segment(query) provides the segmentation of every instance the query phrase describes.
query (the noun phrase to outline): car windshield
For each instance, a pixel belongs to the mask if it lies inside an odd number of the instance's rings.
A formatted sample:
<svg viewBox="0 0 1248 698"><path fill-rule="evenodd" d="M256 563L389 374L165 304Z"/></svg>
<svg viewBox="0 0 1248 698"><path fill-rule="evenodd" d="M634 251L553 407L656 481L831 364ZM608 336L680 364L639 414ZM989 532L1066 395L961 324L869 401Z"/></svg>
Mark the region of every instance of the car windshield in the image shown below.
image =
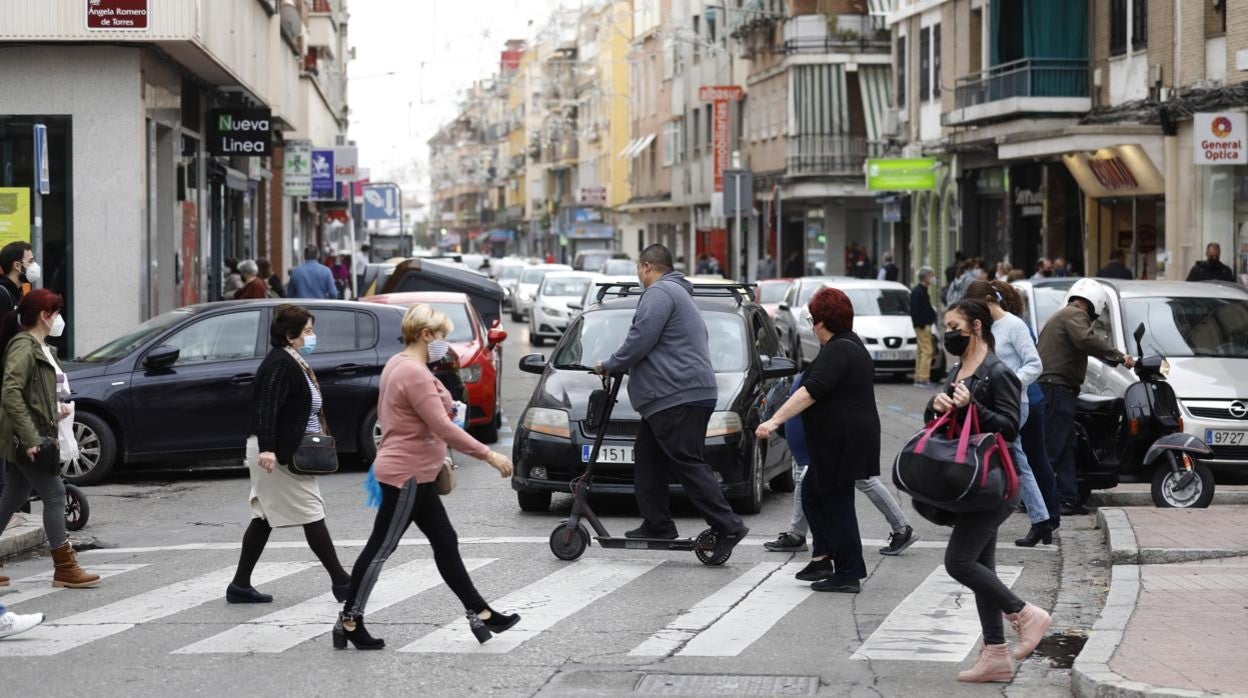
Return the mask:
<svg viewBox="0 0 1248 698"><path fill-rule="evenodd" d="M128 334L122 336L83 356L78 360L88 363L109 363L119 360L146 342L155 335L169 327L191 316L191 310L184 308L159 315L148 320L140 325Z"/></svg>
<svg viewBox="0 0 1248 698"><path fill-rule="evenodd" d="M461 303L429 303L432 308L447 315L453 325L452 331L446 339L451 342L457 343L472 342L475 337L475 331L469 315L467 306Z"/></svg>
<svg viewBox="0 0 1248 698"><path fill-rule="evenodd" d="M1036 327L1042 327L1055 312L1060 309L1067 294L1068 289L1045 286L1033 286L1033 292L1036 311Z"/></svg>
<svg viewBox="0 0 1248 698"><path fill-rule="evenodd" d="M626 275L635 273L636 269L636 263L629 259L612 259L606 261L601 270L605 275Z"/></svg>
<svg viewBox="0 0 1248 698"><path fill-rule="evenodd" d="M789 286L788 283L780 282L782 283L764 283L760 284L760 297L759 302L765 304L776 303L780 303L785 295Z"/></svg>
<svg viewBox="0 0 1248 698"><path fill-rule="evenodd" d="M568 330L568 335L551 361L555 367L590 366L609 357L621 346L630 327L634 311L630 309L604 309L583 314ZM710 338L711 363L716 373L736 373L746 370L746 328L743 320L734 314L723 312L703 312L702 316Z"/></svg>
<svg viewBox="0 0 1248 698"><path fill-rule="evenodd" d="M601 267L604 262L611 258L612 253L608 251L593 253L585 253L581 258L581 263L584 269L589 270L593 270Z"/></svg>
<svg viewBox="0 0 1248 698"><path fill-rule="evenodd" d="M850 289L845 292L851 301L855 315L860 316L909 316L909 293L899 289Z"/></svg>
<svg viewBox="0 0 1248 698"><path fill-rule="evenodd" d="M583 296L591 280L586 277L579 278L550 278L545 280L538 295L549 297L560 297L579 298Z"/></svg>
<svg viewBox="0 0 1248 698"><path fill-rule="evenodd" d="M808 305L810 300L813 296L823 285L817 282L803 282L799 290L797 301L797 306L804 306Z"/></svg>
<svg viewBox="0 0 1248 698"><path fill-rule="evenodd" d="M525 284L531 284L535 285L539 284L545 276L551 270L540 268L536 268L534 269L526 269L520 278L520 283Z"/></svg>
<svg viewBox="0 0 1248 698"><path fill-rule="evenodd" d="M1127 299L1123 300L1124 328L1130 334L1142 322L1146 329L1143 345L1145 355L1158 354L1168 357L1195 357L1248 358L1248 300L1242 299L1196 297L1153 297Z"/></svg>
<svg viewBox="0 0 1248 698"><path fill-rule="evenodd" d="M525 267L514 265L502 266L498 276L499 280L510 280L519 279Z"/></svg>

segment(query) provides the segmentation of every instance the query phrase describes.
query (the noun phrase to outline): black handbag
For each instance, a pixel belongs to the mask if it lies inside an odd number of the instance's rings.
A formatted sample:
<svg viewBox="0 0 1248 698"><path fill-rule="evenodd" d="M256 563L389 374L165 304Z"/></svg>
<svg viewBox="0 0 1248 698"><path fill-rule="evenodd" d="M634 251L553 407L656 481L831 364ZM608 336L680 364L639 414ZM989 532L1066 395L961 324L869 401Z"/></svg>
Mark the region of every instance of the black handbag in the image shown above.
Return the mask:
<svg viewBox="0 0 1248 698"><path fill-rule="evenodd" d="M972 402L960 428L956 423L955 409L945 412L913 436L896 456L893 473L894 484L917 501L954 513L989 511L1017 498L1018 480L1010 452L1010 447L1000 434L980 432L976 406Z"/></svg>
<svg viewBox="0 0 1248 698"><path fill-rule="evenodd" d="M339 466L338 462L336 444L334 438L327 434L305 434L288 467L291 473L301 475L310 475L314 476L331 474L337 471Z"/></svg>

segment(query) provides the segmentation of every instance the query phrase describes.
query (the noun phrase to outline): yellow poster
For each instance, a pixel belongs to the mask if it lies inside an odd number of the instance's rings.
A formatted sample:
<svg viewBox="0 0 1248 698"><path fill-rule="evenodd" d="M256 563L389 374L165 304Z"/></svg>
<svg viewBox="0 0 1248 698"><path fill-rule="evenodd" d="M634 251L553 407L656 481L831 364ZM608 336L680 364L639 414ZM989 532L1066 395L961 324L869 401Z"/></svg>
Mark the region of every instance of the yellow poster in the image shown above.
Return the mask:
<svg viewBox="0 0 1248 698"><path fill-rule="evenodd" d="M30 188L0 188L0 247L19 240L29 242L31 237L30 230L31 215L30 208Z"/></svg>

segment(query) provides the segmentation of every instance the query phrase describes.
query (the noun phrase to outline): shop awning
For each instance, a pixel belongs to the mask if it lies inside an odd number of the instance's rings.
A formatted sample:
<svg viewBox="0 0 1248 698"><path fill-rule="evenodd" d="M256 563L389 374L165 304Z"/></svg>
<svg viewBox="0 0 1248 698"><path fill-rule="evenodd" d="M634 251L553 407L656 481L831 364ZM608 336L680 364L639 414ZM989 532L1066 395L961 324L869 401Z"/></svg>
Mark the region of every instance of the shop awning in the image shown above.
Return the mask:
<svg viewBox="0 0 1248 698"><path fill-rule="evenodd" d="M639 139L637 144L633 148L629 150L628 155L629 159L634 159L643 153L656 138L655 134L648 134Z"/></svg>
<svg viewBox="0 0 1248 698"><path fill-rule="evenodd" d="M868 0L869 14L876 16L884 16L891 12L893 8L893 0Z"/></svg>
<svg viewBox="0 0 1248 698"><path fill-rule="evenodd" d="M1165 183L1163 177L1142 147L1135 143L1102 148L1094 152L1073 152L1062 155L1063 161L1083 192L1090 197L1096 198L1160 196L1165 194Z"/></svg>
<svg viewBox="0 0 1248 698"><path fill-rule="evenodd" d="M642 139L643 138L634 138L617 154L617 158L623 158L628 156L631 151L635 148Z"/></svg>
<svg viewBox="0 0 1248 698"><path fill-rule="evenodd" d="M878 142L882 141L883 120L892 103L891 86L891 68L886 65L860 65L858 71L858 80L862 101L868 142Z"/></svg>
<svg viewBox="0 0 1248 698"><path fill-rule="evenodd" d="M602 223L583 223L573 226L568 231L566 236L570 239L610 239L614 238L614 228L608 224Z"/></svg>
<svg viewBox="0 0 1248 698"><path fill-rule="evenodd" d="M792 75L794 89L790 90L790 135L848 135L850 126L844 66L840 64L796 66Z"/></svg>

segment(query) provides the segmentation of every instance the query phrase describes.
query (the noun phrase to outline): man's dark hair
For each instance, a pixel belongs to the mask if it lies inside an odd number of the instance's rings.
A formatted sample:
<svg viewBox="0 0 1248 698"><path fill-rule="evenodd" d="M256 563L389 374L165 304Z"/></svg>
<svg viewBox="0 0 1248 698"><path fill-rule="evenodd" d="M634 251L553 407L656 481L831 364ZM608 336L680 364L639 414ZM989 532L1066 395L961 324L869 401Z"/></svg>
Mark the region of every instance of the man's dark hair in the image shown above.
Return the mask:
<svg viewBox="0 0 1248 698"><path fill-rule="evenodd" d="M287 346L301 335L309 320L315 322L314 317L307 309L301 306L292 304L282 304L275 309L270 329L270 337L271 345L275 348L282 348Z"/></svg>
<svg viewBox="0 0 1248 698"><path fill-rule="evenodd" d="M662 244L652 244L644 249L638 259L638 263L646 263L664 272L672 270L674 266L674 263L671 251Z"/></svg>
<svg viewBox="0 0 1248 698"><path fill-rule="evenodd" d="M1125 254L1123 250L1119 248L1115 248L1110 252L1109 256L1110 260L1114 261L1125 262Z"/></svg>
<svg viewBox="0 0 1248 698"><path fill-rule="evenodd" d="M320 254L318 248L314 245L309 245L305 247L304 256L305 261L312 261L319 260Z"/></svg>
<svg viewBox="0 0 1248 698"><path fill-rule="evenodd" d="M255 259L259 275L267 279L272 273L272 269L271 262L266 258L261 257L256 260Z"/></svg>
<svg viewBox="0 0 1248 698"><path fill-rule="evenodd" d="M23 241L14 241L4 246L0 251L0 268L2 268L2 273L6 275L12 272L14 264L22 261L25 255L25 252L32 249L31 245L27 242Z"/></svg>

